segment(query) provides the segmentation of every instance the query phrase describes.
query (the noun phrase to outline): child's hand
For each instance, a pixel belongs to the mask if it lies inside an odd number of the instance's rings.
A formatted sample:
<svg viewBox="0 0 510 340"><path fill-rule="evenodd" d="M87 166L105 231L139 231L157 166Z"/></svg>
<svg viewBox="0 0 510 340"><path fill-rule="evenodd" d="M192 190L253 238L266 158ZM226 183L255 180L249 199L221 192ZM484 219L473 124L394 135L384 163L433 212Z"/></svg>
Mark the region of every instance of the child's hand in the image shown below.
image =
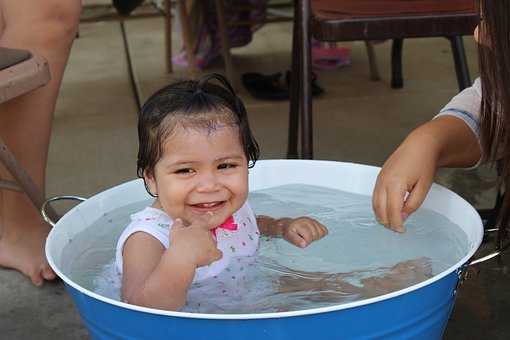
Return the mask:
<svg viewBox="0 0 510 340"><path fill-rule="evenodd" d="M443 116L432 120L413 131L390 157L385 163L377 179L373 194L373 206L376 217L380 223L395 231L404 232L403 221L423 203L432 184L437 168L446 166L453 167L473 166L481 158L481 153L479 141L465 122L455 117L449 116Z"/></svg>
<svg viewBox="0 0 510 340"><path fill-rule="evenodd" d="M372 198L372 203L375 215L379 223L394 231L401 232L406 231L403 224L406 218L416 210L423 202L432 184L435 174L437 166L438 150L428 143L423 142L419 135L415 134L409 136L389 158L385 163L378 176ZM408 191L409 195L405 198Z"/></svg>
<svg viewBox="0 0 510 340"><path fill-rule="evenodd" d="M213 237L206 220L195 222L189 226L185 226L181 219L176 219L170 231L170 244L169 251L180 257L185 261L189 261L199 267L207 265L222 258L222 252L217 248L216 241Z"/></svg>
<svg viewBox="0 0 510 340"><path fill-rule="evenodd" d="M301 217L294 219L289 219L287 226L283 228L282 236L289 242L299 247L303 248L309 245L310 243L323 237L328 233L328 229L326 227L316 220L308 217Z"/></svg>

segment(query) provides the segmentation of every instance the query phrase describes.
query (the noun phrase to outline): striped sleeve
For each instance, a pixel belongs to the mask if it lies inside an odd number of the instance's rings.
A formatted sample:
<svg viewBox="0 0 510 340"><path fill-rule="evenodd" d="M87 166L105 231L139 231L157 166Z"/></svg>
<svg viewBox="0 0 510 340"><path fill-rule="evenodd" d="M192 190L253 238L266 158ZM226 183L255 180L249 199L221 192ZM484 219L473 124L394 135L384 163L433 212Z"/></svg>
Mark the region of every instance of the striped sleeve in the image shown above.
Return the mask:
<svg viewBox="0 0 510 340"><path fill-rule="evenodd" d="M440 110L439 114L434 117L435 118L446 115L452 115L464 121L470 128L478 139L480 139L480 118L481 96L481 89L480 80L478 77L471 87L467 88L451 99L449 103Z"/></svg>
<svg viewBox="0 0 510 340"><path fill-rule="evenodd" d="M440 111L433 119L446 115L453 116L462 120L472 131L480 143L480 119L481 97L481 83L479 78L477 78L471 87L465 89L451 99L449 103L440 110ZM472 169L479 166L484 158L482 155L479 161L473 166L468 169Z"/></svg>

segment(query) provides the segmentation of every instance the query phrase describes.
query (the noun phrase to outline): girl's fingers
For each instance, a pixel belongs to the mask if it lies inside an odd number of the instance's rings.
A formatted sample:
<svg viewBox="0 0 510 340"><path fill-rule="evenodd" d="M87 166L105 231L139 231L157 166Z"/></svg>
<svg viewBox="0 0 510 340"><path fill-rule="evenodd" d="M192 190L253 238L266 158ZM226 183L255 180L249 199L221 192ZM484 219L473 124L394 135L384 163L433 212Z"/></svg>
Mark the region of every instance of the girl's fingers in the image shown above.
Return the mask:
<svg viewBox="0 0 510 340"><path fill-rule="evenodd" d="M425 199L431 185L433 179L424 178L426 179L420 179L410 193L405 202L403 208L403 214L409 215L418 209L421 205Z"/></svg>
<svg viewBox="0 0 510 340"><path fill-rule="evenodd" d="M210 229L214 226L211 225L211 221L214 215L214 213L210 211L206 212L208 213L199 216L194 220L192 224L206 229Z"/></svg>
<svg viewBox="0 0 510 340"><path fill-rule="evenodd" d="M316 222L317 237L316 240L320 239L325 236L328 232L326 227L320 223L318 222Z"/></svg>
<svg viewBox="0 0 510 340"><path fill-rule="evenodd" d="M213 260L212 262L216 261L222 258L223 256L223 255L222 251L216 248L216 250L213 255Z"/></svg>
<svg viewBox="0 0 510 340"><path fill-rule="evenodd" d="M182 219L178 218L176 218L172 226L172 228L183 228L185 227L183 222Z"/></svg>
<svg viewBox="0 0 510 340"><path fill-rule="evenodd" d="M320 239L325 236L328 232L327 228L317 221L313 219L309 218L302 218L302 220L299 220L292 225L288 228L285 234L285 238L290 242L295 245L301 247L305 247L314 241Z"/></svg>
<svg viewBox="0 0 510 340"><path fill-rule="evenodd" d="M402 212L406 190L404 186L395 187L387 193L387 206L388 224L391 229L398 232L404 232L402 217Z"/></svg>
<svg viewBox="0 0 510 340"><path fill-rule="evenodd" d="M306 244L308 244L312 242L314 238L313 237L313 231L308 228L296 228L295 231L300 237L306 241Z"/></svg>
<svg viewBox="0 0 510 340"><path fill-rule="evenodd" d="M328 234L329 232L329 231L326 226L325 226L321 224L320 226L323 236Z"/></svg>
<svg viewBox="0 0 510 340"><path fill-rule="evenodd" d="M309 225L311 227L307 228L311 231L311 239L312 241L316 240L320 238L320 231L319 231L317 222L312 220Z"/></svg>
<svg viewBox="0 0 510 340"><path fill-rule="evenodd" d="M294 229L293 228L287 235L287 240L293 244L299 247L304 248L310 242L308 242Z"/></svg>
<svg viewBox="0 0 510 340"><path fill-rule="evenodd" d="M314 230L313 236L313 240L316 241L322 237L323 236L321 228L319 222L315 221L314 220L313 227L313 232Z"/></svg>
<svg viewBox="0 0 510 340"><path fill-rule="evenodd" d="M387 211L387 196L386 189L376 184L376 188L374 192L373 199L373 206L377 221L387 227L388 222Z"/></svg>

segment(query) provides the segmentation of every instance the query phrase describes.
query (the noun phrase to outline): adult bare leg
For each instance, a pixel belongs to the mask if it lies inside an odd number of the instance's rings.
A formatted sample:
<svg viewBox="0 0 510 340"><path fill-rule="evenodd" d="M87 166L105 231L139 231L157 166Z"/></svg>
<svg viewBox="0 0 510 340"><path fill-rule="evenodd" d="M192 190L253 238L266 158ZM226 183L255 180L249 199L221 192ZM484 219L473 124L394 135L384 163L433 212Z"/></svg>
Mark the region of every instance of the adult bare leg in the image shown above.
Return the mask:
<svg viewBox="0 0 510 340"><path fill-rule="evenodd" d="M0 134L19 162L26 170L44 193L45 174L53 114L66 63L77 31L81 6L81 0L0 0L1 29L0 46L25 49L48 59L52 80L44 87L0 105ZM48 265L44 253L44 244L50 228L42 219L26 195L8 191L3 191L0 196L0 224L1 228L0 249L0 266L15 269L28 276L34 284L41 285L45 279L50 280L56 276ZM0 166L0 178L12 178L7 170Z"/></svg>

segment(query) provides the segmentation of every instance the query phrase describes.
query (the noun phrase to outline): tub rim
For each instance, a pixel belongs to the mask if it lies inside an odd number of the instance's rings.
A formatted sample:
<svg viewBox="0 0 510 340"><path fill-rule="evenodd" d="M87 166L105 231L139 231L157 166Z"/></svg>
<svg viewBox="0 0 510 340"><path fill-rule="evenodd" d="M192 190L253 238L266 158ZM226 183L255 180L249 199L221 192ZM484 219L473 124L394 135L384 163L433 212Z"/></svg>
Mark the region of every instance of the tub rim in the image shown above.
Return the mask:
<svg viewBox="0 0 510 340"><path fill-rule="evenodd" d="M467 201L454 192L441 185L433 183L431 188L445 190L456 199L460 200L467 205L468 209L475 212L476 223L480 226L475 242L471 244L471 248L464 257L455 264L431 278L409 287L386 294L375 297L337 305L314 308L295 311L262 313L238 314L227 314L195 313L163 310L135 305L105 297L91 291L79 285L73 281L57 267L51 255L50 246L55 234L52 229L49 234L45 246L45 252L47 260L50 266L55 272L66 284L79 292L99 301L119 307L138 312L182 318L218 320L252 320L282 318L311 315L332 312L359 307L387 300L415 291L439 281L454 272L459 273L460 268L467 264L481 244L483 233L483 226L481 218ZM380 167L356 163L324 160L302 160L272 159L270 160L258 160L257 164L261 163L268 164L272 162L299 162L336 163L340 163L344 165L352 165L375 169L379 171ZM110 188L95 194L81 204L85 204L93 198L97 200L99 195L107 195L109 192L119 190L122 186L133 185L133 182L141 181L141 179L133 179ZM73 207L61 219L56 226L56 228L61 221L65 222L65 216L72 213L77 207ZM467 233L463 228L463 233Z"/></svg>

